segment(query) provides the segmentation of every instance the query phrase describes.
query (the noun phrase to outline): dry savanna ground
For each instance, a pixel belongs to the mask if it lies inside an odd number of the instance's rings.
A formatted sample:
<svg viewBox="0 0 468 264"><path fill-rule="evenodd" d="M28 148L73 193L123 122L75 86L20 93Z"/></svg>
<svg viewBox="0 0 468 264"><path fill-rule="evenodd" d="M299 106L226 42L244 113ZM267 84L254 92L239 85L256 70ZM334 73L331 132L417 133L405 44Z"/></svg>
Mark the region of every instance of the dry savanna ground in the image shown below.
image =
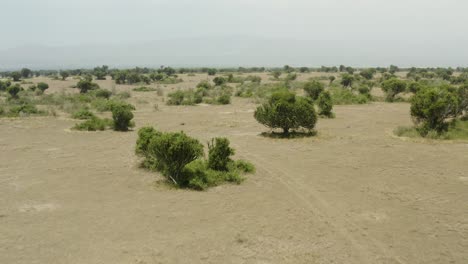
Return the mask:
<svg viewBox="0 0 468 264"><path fill-rule="evenodd" d="M0 263L11 264L41 263L112 264L189 263L350 263L363 264L468 263L468 143L406 140L394 137L391 130L401 125L410 125L409 105L405 103L378 103L335 107L336 119L319 119L316 137L296 139L273 139L260 136L267 129L254 121L253 112L257 104L252 100L233 97L232 105L167 106L156 92L132 92L130 102L136 105L135 120L137 127L131 132L81 132L69 130L77 122L64 113L54 117L0 118ZM257 172L240 185L223 185L204 192L172 189L163 183L160 175L139 168L139 159L134 153L137 128L150 124L163 131L184 131L204 142L215 136L228 137L236 150L236 157L248 160L255 164ZM177 87L191 88L207 75L183 76L184 82L176 85L161 85L166 94ZM69 87L77 82L70 78L66 81L45 80L52 86L46 93L74 90ZM97 81L103 88L129 91L136 86L114 85L111 80Z"/></svg>

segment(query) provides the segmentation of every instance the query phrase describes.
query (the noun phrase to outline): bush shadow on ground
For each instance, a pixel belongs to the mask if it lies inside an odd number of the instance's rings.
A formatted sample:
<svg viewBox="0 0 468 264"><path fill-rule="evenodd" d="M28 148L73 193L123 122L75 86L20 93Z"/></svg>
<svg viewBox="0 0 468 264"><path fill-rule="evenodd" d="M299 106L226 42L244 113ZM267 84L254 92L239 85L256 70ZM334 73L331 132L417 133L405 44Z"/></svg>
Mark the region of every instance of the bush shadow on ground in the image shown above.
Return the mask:
<svg viewBox="0 0 468 264"><path fill-rule="evenodd" d="M263 132L260 134L259 135L263 137L269 138L284 139L289 139L300 138L313 137L317 135L318 134L317 131L313 130L311 131L296 131L290 132L287 134L282 133L273 131L267 132Z"/></svg>

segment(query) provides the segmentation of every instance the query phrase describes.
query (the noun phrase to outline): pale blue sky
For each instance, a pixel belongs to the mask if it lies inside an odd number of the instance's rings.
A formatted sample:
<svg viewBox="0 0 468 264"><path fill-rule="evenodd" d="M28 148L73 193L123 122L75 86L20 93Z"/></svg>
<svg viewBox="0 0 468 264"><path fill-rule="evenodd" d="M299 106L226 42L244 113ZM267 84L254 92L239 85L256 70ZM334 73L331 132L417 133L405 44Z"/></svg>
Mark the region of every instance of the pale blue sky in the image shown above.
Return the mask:
<svg viewBox="0 0 468 264"><path fill-rule="evenodd" d="M0 0L2 35L0 50L29 46L67 46L140 44L149 43L156 40L179 39L210 38L239 36L298 41L306 40L313 44L316 40L320 45L322 56L333 55L340 46L353 47L346 52L355 52L354 57L382 56L387 51L397 56L404 57L415 52L419 57L432 56L434 60L427 63L446 63L461 64L456 58L468 58L468 17L466 13L468 9L468 1L458 0L266 0L94 0ZM385 57L378 61L369 63L385 63ZM363 62L355 61L355 65L366 63L363 58ZM317 64L326 64L335 62L324 61ZM409 57L407 64L413 63ZM310 51L304 50L305 55Z"/></svg>

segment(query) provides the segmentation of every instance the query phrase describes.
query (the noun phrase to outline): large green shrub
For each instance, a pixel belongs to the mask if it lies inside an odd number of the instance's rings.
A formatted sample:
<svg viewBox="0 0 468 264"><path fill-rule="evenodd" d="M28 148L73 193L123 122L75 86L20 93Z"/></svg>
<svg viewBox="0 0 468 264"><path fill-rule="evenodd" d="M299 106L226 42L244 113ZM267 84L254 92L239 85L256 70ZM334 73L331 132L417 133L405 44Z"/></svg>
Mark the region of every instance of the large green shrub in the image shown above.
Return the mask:
<svg viewBox="0 0 468 264"><path fill-rule="evenodd" d="M386 94L386 101L391 102L395 101L395 96L399 93L404 92L406 89L406 82L402 80L395 78L391 78L382 82L382 89Z"/></svg>
<svg viewBox="0 0 468 264"><path fill-rule="evenodd" d="M317 100L317 104L319 108L319 115L331 118L335 116L334 115L332 112L333 107L332 98L330 92L326 91L323 91L319 96Z"/></svg>
<svg viewBox="0 0 468 264"><path fill-rule="evenodd" d="M284 135L287 135L291 129L295 129L304 128L310 130L314 129L317 118L313 103L308 99L301 97L296 97L296 95L286 90L285 90L274 93L267 102L257 108L254 114L255 119L260 123L272 129L281 128Z"/></svg>
<svg viewBox="0 0 468 264"><path fill-rule="evenodd" d="M314 80L306 83L305 84L303 88L306 94L314 101L318 99L319 95L323 92L325 88L323 84L321 82Z"/></svg>
<svg viewBox="0 0 468 264"><path fill-rule="evenodd" d="M134 125L132 121L130 120L132 120L134 116L131 110L133 109L126 104L118 104L114 106L113 106L111 110L112 111L112 115L114 127L114 130L119 131L128 131L129 127L133 127Z"/></svg>
<svg viewBox="0 0 468 264"><path fill-rule="evenodd" d="M167 175L176 185L185 186L188 184L189 179L185 177L182 173L183 168L189 163L197 159L203 155L203 145L197 140L187 136L184 132L180 132L176 133L165 133L159 136L151 138L148 148L149 154L161 162Z"/></svg>
<svg viewBox="0 0 468 264"><path fill-rule="evenodd" d="M413 96L411 102L411 115L416 125L418 125L418 131L422 136L426 136L431 131L435 131L440 134L441 133L447 131L448 127L447 119L451 117L456 117L458 112L459 102L455 94L444 87L431 87L420 91Z"/></svg>
<svg viewBox="0 0 468 264"><path fill-rule="evenodd" d="M209 151L208 154L208 168L221 171L228 171L228 165L232 160L230 157L235 154L234 149L230 148L229 144L231 144L227 138L214 138L208 144Z"/></svg>
<svg viewBox="0 0 468 264"><path fill-rule="evenodd" d="M216 86L220 86L226 83L228 81L223 77L217 76L219 77L215 77L213 80L213 82L214 82Z"/></svg>
<svg viewBox="0 0 468 264"><path fill-rule="evenodd" d="M11 98L18 99L18 95L21 90L22 92L22 87L18 84L13 85L9 86L6 90L11 97Z"/></svg>
<svg viewBox="0 0 468 264"><path fill-rule="evenodd" d="M49 85L48 84L43 82L39 82L37 85L37 90L38 88L41 92L42 93L49 88Z"/></svg>
<svg viewBox="0 0 468 264"><path fill-rule="evenodd" d="M234 161L230 158L234 153L233 149L229 147L229 141L224 138L219 138L213 139L209 145L209 156L208 160L202 159L203 153L203 146L195 139L186 136L183 132L177 133L162 133L151 127L143 127L138 132L138 137L135 150L136 154L146 158L142 163L143 167L153 170L160 171L171 181L176 185L180 187L186 187L198 190L203 190L209 187L218 185L224 182L231 182L238 183L242 182L244 178L240 174L255 172L255 167L251 163L242 160Z"/></svg>
<svg viewBox="0 0 468 264"><path fill-rule="evenodd" d="M99 88L99 86L95 83L92 82L92 77L88 75L89 76L85 76L85 78L79 80L79 81L76 86L76 87L80 89L80 93L86 93L90 90Z"/></svg>

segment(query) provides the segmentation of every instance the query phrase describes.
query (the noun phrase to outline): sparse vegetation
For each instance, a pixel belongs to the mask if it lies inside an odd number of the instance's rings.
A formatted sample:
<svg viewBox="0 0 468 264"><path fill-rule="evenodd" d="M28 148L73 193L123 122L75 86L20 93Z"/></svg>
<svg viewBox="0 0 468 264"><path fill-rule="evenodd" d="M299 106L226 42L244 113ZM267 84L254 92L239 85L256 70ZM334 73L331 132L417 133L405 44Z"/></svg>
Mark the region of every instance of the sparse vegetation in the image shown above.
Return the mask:
<svg viewBox="0 0 468 264"><path fill-rule="evenodd" d="M229 145L229 140L225 138L215 138L208 144L209 150L209 155L208 160L203 160L203 145L197 140L188 136L184 132L172 133L162 133L151 127L143 127L138 132L138 137L136 147L136 153L145 158L142 164L145 168L162 172L163 175L175 185L182 188L189 188L199 190L204 190L210 187L218 185L224 182L241 183L244 179L241 174L254 172L255 168L251 163L241 160L235 161L230 158L234 154L234 150Z"/></svg>

